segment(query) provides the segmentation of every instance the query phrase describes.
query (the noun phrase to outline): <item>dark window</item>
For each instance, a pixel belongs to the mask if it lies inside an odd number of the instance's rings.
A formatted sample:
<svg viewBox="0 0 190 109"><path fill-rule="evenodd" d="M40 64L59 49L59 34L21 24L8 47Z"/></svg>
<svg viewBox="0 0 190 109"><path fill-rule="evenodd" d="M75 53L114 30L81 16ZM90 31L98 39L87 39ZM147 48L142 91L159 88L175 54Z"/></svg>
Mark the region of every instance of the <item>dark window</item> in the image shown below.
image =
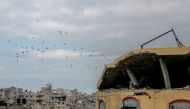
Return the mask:
<svg viewBox="0 0 190 109"><path fill-rule="evenodd" d="M99 109L105 109L105 105L104 101L101 100L99 103Z"/></svg>
<svg viewBox="0 0 190 109"><path fill-rule="evenodd" d="M26 104L26 99L22 99L22 103L25 104Z"/></svg>
<svg viewBox="0 0 190 109"><path fill-rule="evenodd" d="M121 105L121 109L139 109L139 106L137 100L132 98L128 98L123 100Z"/></svg>
<svg viewBox="0 0 190 109"><path fill-rule="evenodd" d="M170 108L171 109L190 109L190 101L177 101L170 103L169 109Z"/></svg>
<svg viewBox="0 0 190 109"><path fill-rule="evenodd" d="M21 99L17 99L17 104L20 104L21 103Z"/></svg>

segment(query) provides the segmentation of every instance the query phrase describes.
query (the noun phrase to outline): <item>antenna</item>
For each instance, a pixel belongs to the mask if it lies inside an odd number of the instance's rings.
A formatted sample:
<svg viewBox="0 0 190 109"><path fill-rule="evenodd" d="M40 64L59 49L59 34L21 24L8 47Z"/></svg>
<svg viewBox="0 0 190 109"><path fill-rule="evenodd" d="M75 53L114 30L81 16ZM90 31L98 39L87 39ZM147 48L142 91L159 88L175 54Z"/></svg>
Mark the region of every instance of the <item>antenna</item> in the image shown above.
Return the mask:
<svg viewBox="0 0 190 109"><path fill-rule="evenodd" d="M171 32L173 33L175 39L178 46L179 47L185 47L183 43L180 42L174 30L173 29L172 27L171 30L168 31L150 40L146 42L141 45L141 49L143 49L144 45L145 45L163 36Z"/></svg>

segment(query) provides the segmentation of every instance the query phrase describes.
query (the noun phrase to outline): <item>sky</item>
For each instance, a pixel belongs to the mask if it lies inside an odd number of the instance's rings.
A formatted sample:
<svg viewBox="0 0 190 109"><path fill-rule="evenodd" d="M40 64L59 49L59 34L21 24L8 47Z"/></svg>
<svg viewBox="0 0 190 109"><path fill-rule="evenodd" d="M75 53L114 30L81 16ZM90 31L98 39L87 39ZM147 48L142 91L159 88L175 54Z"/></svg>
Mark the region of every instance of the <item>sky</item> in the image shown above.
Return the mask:
<svg viewBox="0 0 190 109"><path fill-rule="evenodd" d="M180 41L186 46L190 46L190 13L189 9L190 5L190 0L0 0L0 72L0 88L14 86L35 91L40 90L40 87L45 85L47 83L51 83L54 88L77 89L84 92L91 93L97 91L96 85L105 64L110 63L117 57L130 50L139 49L141 44L173 28L175 31ZM145 46L146 48L165 47L177 47L177 45L172 34L171 33Z"/></svg>

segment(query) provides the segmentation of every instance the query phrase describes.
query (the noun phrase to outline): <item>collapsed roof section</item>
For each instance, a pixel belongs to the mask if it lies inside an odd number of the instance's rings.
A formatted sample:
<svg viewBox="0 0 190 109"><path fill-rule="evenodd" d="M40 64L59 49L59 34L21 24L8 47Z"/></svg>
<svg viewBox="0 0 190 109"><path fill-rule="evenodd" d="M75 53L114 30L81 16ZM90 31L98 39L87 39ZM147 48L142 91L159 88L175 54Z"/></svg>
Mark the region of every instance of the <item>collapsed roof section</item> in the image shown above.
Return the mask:
<svg viewBox="0 0 190 109"><path fill-rule="evenodd" d="M185 47L187 48L149 48L136 50L128 52L123 55L119 57L110 64L105 65L105 67L99 80L97 86L99 90L113 88L129 88L127 89L136 88L134 89L143 88L150 88L154 89L171 88L179 88L184 87L188 85L190 85L190 47Z"/></svg>

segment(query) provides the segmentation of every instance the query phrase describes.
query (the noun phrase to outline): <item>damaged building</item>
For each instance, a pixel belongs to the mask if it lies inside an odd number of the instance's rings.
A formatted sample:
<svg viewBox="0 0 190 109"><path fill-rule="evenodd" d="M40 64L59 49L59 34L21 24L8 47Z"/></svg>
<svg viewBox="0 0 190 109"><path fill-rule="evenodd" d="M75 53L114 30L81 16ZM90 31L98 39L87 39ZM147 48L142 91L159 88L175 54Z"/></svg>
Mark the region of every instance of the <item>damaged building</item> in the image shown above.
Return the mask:
<svg viewBox="0 0 190 109"><path fill-rule="evenodd" d="M96 95L96 109L190 109L190 47L179 47L177 48L148 48L136 50L128 52L114 60L111 64L107 64L104 69L100 78L97 85L98 91Z"/></svg>
<svg viewBox="0 0 190 109"><path fill-rule="evenodd" d="M80 91L76 89L72 90L61 88L53 89L51 84L46 84L45 87L41 87L41 90L36 92L29 91L27 90L23 91L23 88L12 87L8 88L4 88L0 89L0 109L94 109L95 107L95 93L93 94L89 94L81 92Z"/></svg>

